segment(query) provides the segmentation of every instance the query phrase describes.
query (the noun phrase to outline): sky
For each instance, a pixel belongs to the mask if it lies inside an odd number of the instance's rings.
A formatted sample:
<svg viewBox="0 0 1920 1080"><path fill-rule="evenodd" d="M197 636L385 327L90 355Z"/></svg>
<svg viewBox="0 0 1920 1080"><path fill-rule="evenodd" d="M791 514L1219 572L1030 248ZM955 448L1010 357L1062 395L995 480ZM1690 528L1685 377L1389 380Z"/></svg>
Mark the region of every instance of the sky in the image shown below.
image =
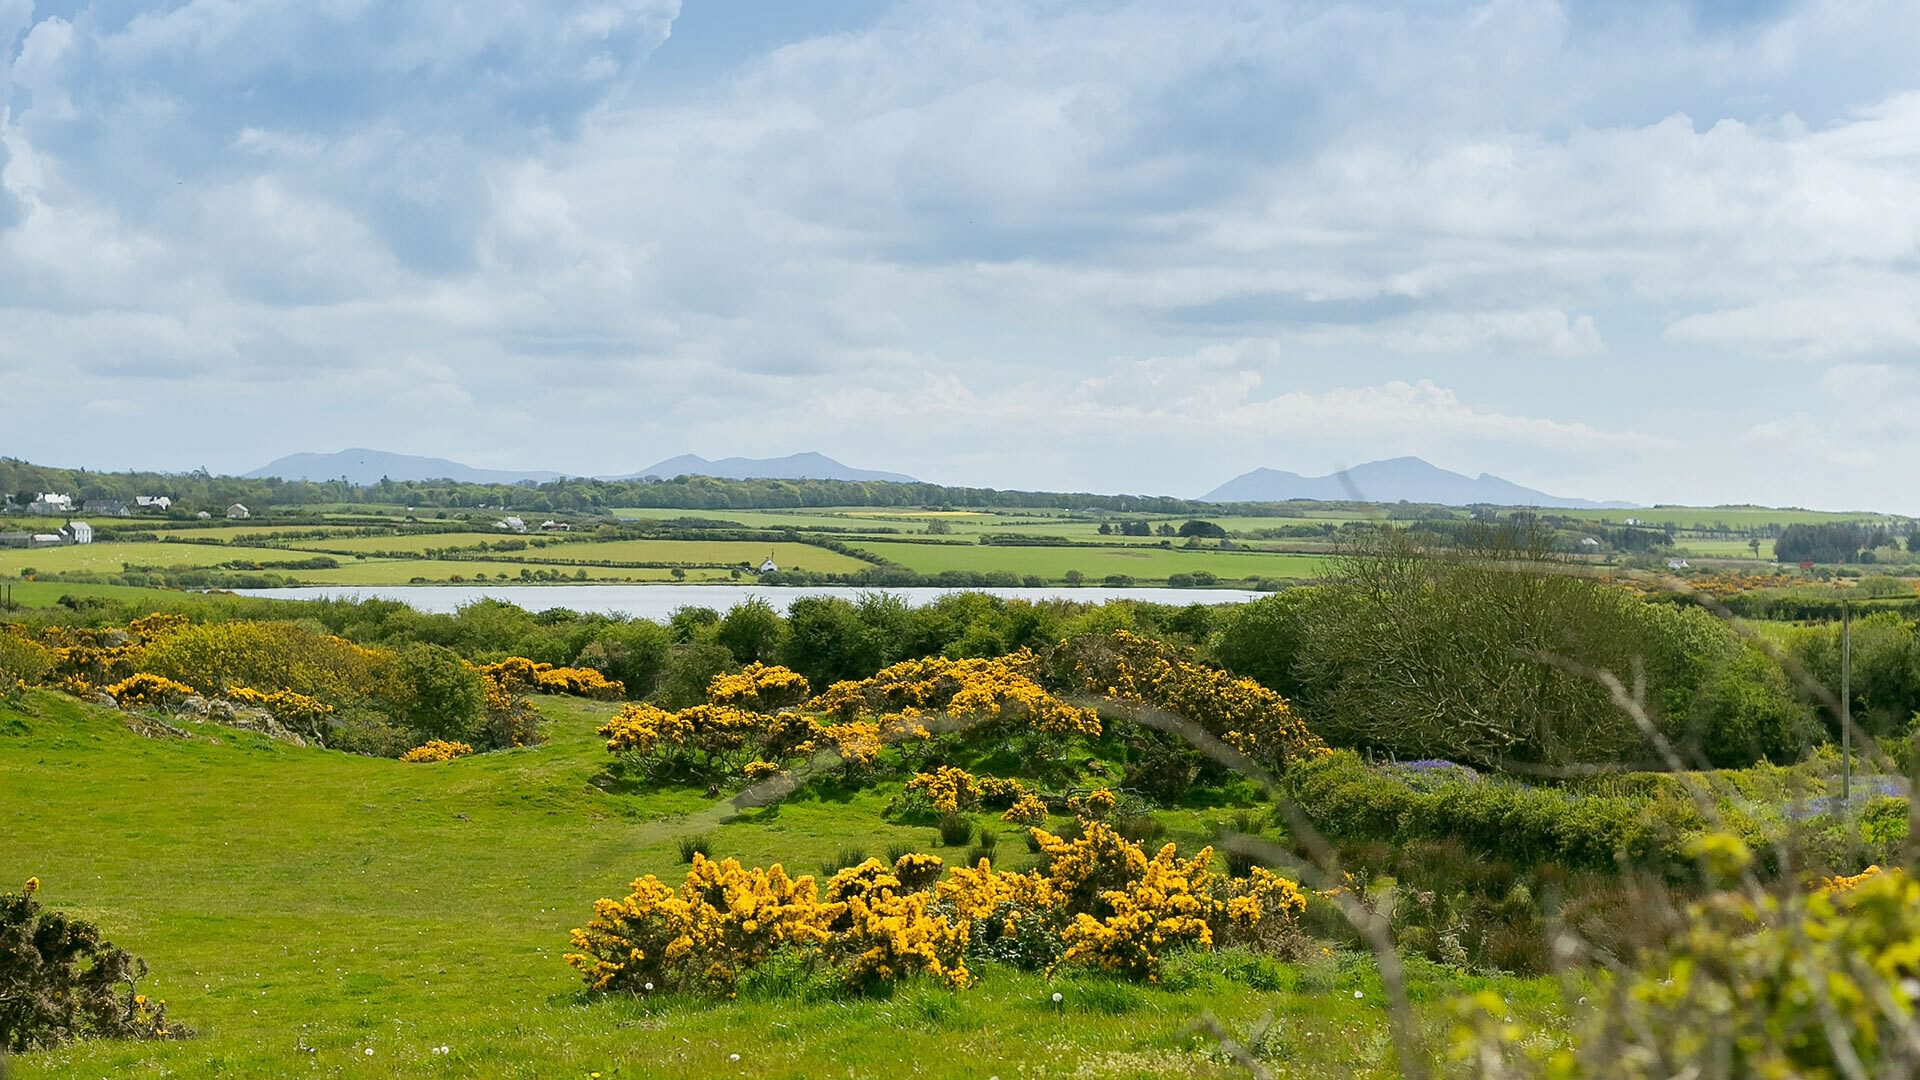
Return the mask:
<svg viewBox="0 0 1920 1080"><path fill-rule="evenodd" d="M368 446L492 467L620 474L676 454L771 456L805 450L949 484L1197 495L1256 465L1314 474L1398 454L1587 498L1920 511L1920 4L1907 0L1386 1L557 0L476 4L436 0L0 0L0 454L66 467L249 470L287 453Z"/></svg>

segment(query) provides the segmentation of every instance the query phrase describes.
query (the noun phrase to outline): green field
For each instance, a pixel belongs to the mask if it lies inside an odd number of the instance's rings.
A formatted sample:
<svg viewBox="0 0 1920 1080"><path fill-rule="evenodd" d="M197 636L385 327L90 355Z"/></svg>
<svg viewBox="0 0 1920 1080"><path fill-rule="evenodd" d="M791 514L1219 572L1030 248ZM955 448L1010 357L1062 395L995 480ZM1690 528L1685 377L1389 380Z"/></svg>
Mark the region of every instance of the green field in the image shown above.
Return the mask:
<svg viewBox="0 0 1920 1080"><path fill-rule="evenodd" d="M489 552L488 557L495 561L568 564L598 561L612 562L729 565L748 564L756 567L770 554L783 569L799 568L824 572L854 572L870 564L817 546L786 542L679 540L627 540L599 541L541 537L548 543L513 551ZM446 533L291 542L289 546L312 551L415 552L452 548L471 548L523 537L476 533Z"/></svg>
<svg viewBox="0 0 1920 1080"><path fill-rule="evenodd" d="M1675 540L1675 548L1681 554L1701 557L1751 559L1756 557L1746 540L1722 539L1707 539L1680 537ZM1758 559L1772 561L1774 552L1773 541L1766 539L1761 539Z"/></svg>
<svg viewBox="0 0 1920 1080"><path fill-rule="evenodd" d="M1005 571L1057 580L1072 569L1095 581L1108 575L1123 574L1142 580L1164 580L1169 574L1208 571L1224 579L1239 580L1251 576L1281 578L1308 578L1320 573L1325 561L1318 556L1180 549L989 546L974 544L920 544L862 541L853 546L927 575L949 569L979 572Z"/></svg>
<svg viewBox="0 0 1920 1080"><path fill-rule="evenodd" d="M527 540L527 537L500 532L477 532L420 533L400 535L358 536L317 539L299 539L287 541L288 546L301 549L346 552L401 552L416 553L449 548L473 548L507 539ZM549 545L565 542L554 539Z"/></svg>
<svg viewBox="0 0 1920 1080"><path fill-rule="evenodd" d="M1629 517L1643 524L1660 526L1671 524L1681 528L1708 529L1721 524L1733 529L1749 529L1765 525L1812 524L1828 522L1855 522L1887 524L1902 520L1892 515L1868 512L1834 512L1743 506L1720 507L1658 507L1650 509L1581 509L1555 510L1551 513L1578 519L1623 524Z"/></svg>
<svg viewBox="0 0 1920 1080"><path fill-rule="evenodd" d="M1224 977L1197 956L1177 989L1137 986L1086 973L1046 978L982 964L980 987L957 993L915 982L883 998L800 1000L774 987L747 990L732 1003L664 994L648 1000L591 1000L560 957L595 897L621 894L634 875L680 871L674 841L693 832L711 835L715 853L810 872L848 842L881 852L891 842L931 843L930 830L886 824L878 814L896 785L832 800L799 800L738 815L693 790L616 794L594 786L607 757L591 729L612 706L542 699L552 739L547 745L425 766L289 746L243 732L192 725L190 739L137 738L112 713L49 693L31 694L25 711L0 708L0 881L40 876L46 903L92 921L153 965L144 987L200 1035L178 1043L88 1043L13 1060L14 1080L93 1077L550 1077L760 1076L1109 1077L1242 1075L1189 1027L1203 1010L1240 1032L1271 1011L1284 1042L1270 1066L1279 1076L1389 1075L1380 986L1366 959L1345 953L1282 969L1280 982L1262 991ZM1535 1017L1557 996L1550 979L1451 976L1416 962L1413 994L1432 1033L1443 1033L1451 996L1488 987ZM1173 839L1196 844L1203 814L1175 820Z"/></svg>
<svg viewBox="0 0 1920 1080"><path fill-rule="evenodd" d="M303 584L330 585L383 585L406 584L418 579L428 582L450 582L457 578L471 581L477 574L518 578L523 570L560 570L569 580L582 570L590 581L674 581L670 569L654 568L558 567L500 560L347 559L337 569L274 571L297 579ZM726 580L726 571L687 570L684 581Z"/></svg>
<svg viewBox="0 0 1920 1080"><path fill-rule="evenodd" d="M23 569L30 568L40 573L119 573L125 565L211 567L228 561L281 562L305 558L305 554L284 549L186 543L103 542L90 544L32 549L0 548L0 577L19 578Z"/></svg>

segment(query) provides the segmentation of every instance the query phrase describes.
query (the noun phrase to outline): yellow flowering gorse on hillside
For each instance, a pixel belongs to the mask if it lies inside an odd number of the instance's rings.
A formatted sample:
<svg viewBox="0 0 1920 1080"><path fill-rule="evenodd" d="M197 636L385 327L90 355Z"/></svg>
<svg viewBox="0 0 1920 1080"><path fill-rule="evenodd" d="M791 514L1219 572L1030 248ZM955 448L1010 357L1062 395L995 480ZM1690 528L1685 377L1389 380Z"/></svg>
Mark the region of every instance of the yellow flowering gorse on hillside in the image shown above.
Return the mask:
<svg viewBox="0 0 1920 1080"><path fill-rule="evenodd" d="M1264 871L1240 880L1212 873L1210 847L1183 860L1170 843L1151 857L1101 823L1092 823L1081 838L1070 841L1034 829L1049 869L1015 873L994 870L989 859L945 870L935 855L906 854L889 866L873 858L834 873L822 898L812 877L790 879L779 866L751 870L730 859L715 863L697 854L685 881L675 890L649 875L635 881L627 898L598 900L588 926L574 931L568 960L595 990L639 991L647 986L731 990L739 975L780 948L810 949L852 986L865 987L923 973L960 988L974 981L965 960L974 948L1029 959L1034 966L1087 965L1143 979L1156 979L1165 951L1179 947L1209 948L1221 941L1279 943L1295 933L1307 900L1295 883Z"/></svg>
<svg viewBox="0 0 1920 1080"><path fill-rule="evenodd" d="M1201 663L1179 647L1121 630L1105 637L1087 637L1066 643L1058 656L1071 682L1116 701L1158 708L1193 721L1254 762L1278 770L1295 760L1332 752L1280 695L1252 680Z"/></svg>
<svg viewBox="0 0 1920 1080"><path fill-rule="evenodd" d="M435 739L407 751L399 760L406 762L439 762L470 755L475 751L469 743Z"/></svg>

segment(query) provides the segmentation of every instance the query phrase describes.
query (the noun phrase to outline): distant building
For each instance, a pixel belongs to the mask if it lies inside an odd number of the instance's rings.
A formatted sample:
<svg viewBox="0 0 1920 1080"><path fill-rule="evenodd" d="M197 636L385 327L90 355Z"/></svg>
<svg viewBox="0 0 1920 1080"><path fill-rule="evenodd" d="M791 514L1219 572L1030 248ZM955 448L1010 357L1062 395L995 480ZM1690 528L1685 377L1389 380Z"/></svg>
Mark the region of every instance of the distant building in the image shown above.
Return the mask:
<svg viewBox="0 0 1920 1080"><path fill-rule="evenodd" d="M251 514L250 510L242 504L237 502L227 508L225 516L230 519L246 519L250 518Z"/></svg>
<svg viewBox="0 0 1920 1080"><path fill-rule="evenodd" d="M1625 519L1624 524L1628 526L1638 526L1642 524L1641 519L1630 517Z"/></svg>
<svg viewBox="0 0 1920 1080"><path fill-rule="evenodd" d="M142 509L166 511L170 509L172 502L171 498L167 496L144 496L136 496L135 503L137 508Z"/></svg>
<svg viewBox="0 0 1920 1080"><path fill-rule="evenodd" d="M114 500L88 500L84 506L84 513L95 516L103 516L124 517L131 516L132 511L128 504L122 501Z"/></svg>
<svg viewBox="0 0 1920 1080"><path fill-rule="evenodd" d="M1667 560L1666 565L1669 570L1681 570L1688 569L1690 565L1686 559L1682 558L1672 558Z"/></svg>
<svg viewBox="0 0 1920 1080"><path fill-rule="evenodd" d="M84 521L70 521L63 531L69 542L75 544L91 544L94 539L94 531L91 525Z"/></svg>
<svg viewBox="0 0 1920 1080"><path fill-rule="evenodd" d="M0 532L0 547L13 548L24 548L30 546L32 534L20 531Z"/></svg>
<svg viewBox="0 0 1920 1080"><path fill-rule="evenodd" d="M528 530L524 520L517 516L508 516L499 521L495 522L494 528L519 533L524 533Z"/></svg>
<svg viewBox="0 0 1920 1080"><path fill-rule="evenodd" d="M60 546L67 542L67 538L59 533L36 533L31 536L28 546L34 548Z"/></svg>
<svg viewBox="0 0 1920 1080"><path fill-rule="evenodd" d="M759 573L771 573L778 572L779 568L773 557L771 551L765 561L759 566Z"/></svg>
<svg viewBox="0 0 1920 1080"><path fill-rule="evenodd" d="M28 512L33 514L50 515L61 515L71 513L73 509L73 500L71 495L51 493L37 494L36 499L28 505Z"/></svg>
<svg viewBox="0 0 1920 1080"><path fill-rule="evenodd" d="M1579 542L1581 547L1588 550L1596 550L1601 546L1601 542L1595 537L1585 537Z"/></svg>
<svg viewBox="0 0 1920 1080"><path fill-rule="evenodd" d="M211 516L210 512L202 510L196 513L195 517L199 520L209 520Z"/></svg>
<svg viewBox="0 0 1920 1080"><path fill-rule="evenodd" d="M541 531L570 531L571 527L570 523L547 520L540 525Z"/></svg>

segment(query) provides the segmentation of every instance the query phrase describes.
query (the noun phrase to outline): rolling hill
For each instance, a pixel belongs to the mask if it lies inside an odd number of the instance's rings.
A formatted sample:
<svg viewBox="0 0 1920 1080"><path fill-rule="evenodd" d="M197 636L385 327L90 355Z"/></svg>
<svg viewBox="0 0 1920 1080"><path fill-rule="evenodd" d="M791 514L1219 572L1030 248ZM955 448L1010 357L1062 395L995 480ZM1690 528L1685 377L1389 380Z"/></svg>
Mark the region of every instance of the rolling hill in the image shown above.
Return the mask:
<svg viewBox="0 0 1920 1080"><path fill-rule="evenodd" d="M1311 476L1260 467L1231 479L1200 498L1206 502L1277 502L1297 499L1427 503L1455 506L1479 504L1560 508L1633 508L1636 504L1615 501L1605 502L1558 496L1529 488L1486 473L1473 477L1440 468L1416 457L1403 457L1371 462L1325 476Z"/></svg>
<svg viewBox="0 0 1920 1080"><path fill-rule="evenodd" d="M728 479L819 479L916 483L917 479L903 474L850 467L817 452L803 452L777 458L759 459L736 457L711 460L690 453L662 461L642 471L601 479L622 480L655 477L666 479L684 475L697 475Z"/></svg>
<svg viewBox="0 0 1920 1080"><path fill-rule="evenodd" d="M278 478L288 480L326 481L343 479L360 486L375 484L384 478L399 481L451 480L474 483L541 483L562 478L565 474L548 471L521 471L481 469L444 459L402 454L363 448L352 448L333 453L296 453L281 458L243 475L247 478Z"/></svg>
<svg viewBox="0 0 1920 1080"><path fill-rule="evenodd" d="M398 481L452 480L461 482L506 484L543 483L576 474L535 470L520 471L477 468L446 459L403 454L363 448L352 448L333 453L296 453L278 459L243 475L254 479L274 477L287 480L327 481L344 479L356 485L365 486L387 479ZM914 477L896 473L850 467L817 452L804 452L777 458L757 459L734 457L712 460L690 454L674 457L637 472L595 477L603 480L668 479L689 474L726 479L818 479L915 483Z"/></svg>

